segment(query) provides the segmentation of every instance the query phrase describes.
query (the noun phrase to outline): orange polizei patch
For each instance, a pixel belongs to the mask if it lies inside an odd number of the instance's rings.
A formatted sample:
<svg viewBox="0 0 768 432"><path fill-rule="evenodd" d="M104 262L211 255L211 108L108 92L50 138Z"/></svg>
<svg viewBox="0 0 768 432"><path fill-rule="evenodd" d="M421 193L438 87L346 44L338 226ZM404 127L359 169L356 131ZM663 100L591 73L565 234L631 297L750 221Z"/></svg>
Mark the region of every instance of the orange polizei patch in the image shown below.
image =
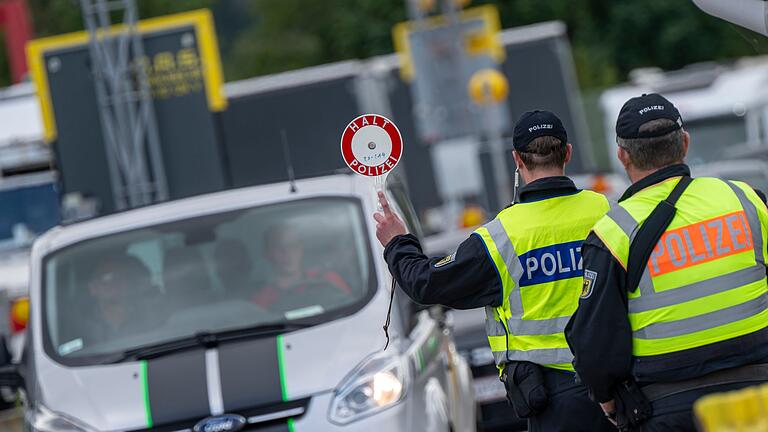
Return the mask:
<svg viewBox="0 0 768 432"><path fill-rule="evenodd" d="M738 211L725 215L665 232L657 244L648 262L648 266L652 276L657 276L708 262L753 249L751 230L744 211Z"/></svg>

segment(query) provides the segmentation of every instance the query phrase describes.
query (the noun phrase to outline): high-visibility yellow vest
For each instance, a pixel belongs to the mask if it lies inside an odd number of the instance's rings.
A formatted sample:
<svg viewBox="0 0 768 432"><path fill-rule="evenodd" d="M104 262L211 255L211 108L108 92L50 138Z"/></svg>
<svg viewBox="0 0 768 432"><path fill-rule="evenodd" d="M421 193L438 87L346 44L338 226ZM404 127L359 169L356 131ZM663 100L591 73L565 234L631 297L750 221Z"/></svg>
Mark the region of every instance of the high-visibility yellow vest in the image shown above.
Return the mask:
<svg viewBox="0 0 768 432"><path fill-rule="evenodd" d="M571 362L573 358L564 336L564 329L570 317L576 310L582 286L581 246L590 229L611 208L608 200L602 195L589 191L580 191L574 194L526 203L518 203L504 210L493 220L475 231L483 241L500 277L503 290L503 304L499 307L486 307L486 330L495 361L500 370L508 361L528 361L552 368L574 371Z"/></svg>
<svg viewBox="0 0 768 432"><path fill-rule="evenodd" d="M768 326L768 289L765 264L768 210L753 190L746 184L710 178L695 178L676 204L676 215L656 246L646 266L639 287L628 287L628 313L633 335L633 356L642 357L672 353L716 343L758 331ZM614 207L593 229L617 260L626 268L630 245L640 226L659 202L667 197L681 177L675 177L642 190Z"/></svg>

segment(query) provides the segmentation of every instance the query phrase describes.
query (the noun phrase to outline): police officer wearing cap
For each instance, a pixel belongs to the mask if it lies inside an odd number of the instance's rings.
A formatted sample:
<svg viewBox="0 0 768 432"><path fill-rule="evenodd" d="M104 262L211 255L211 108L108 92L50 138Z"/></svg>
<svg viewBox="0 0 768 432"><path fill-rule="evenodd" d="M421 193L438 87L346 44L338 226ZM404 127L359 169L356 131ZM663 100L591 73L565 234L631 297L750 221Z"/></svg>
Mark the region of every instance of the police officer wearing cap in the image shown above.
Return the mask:
<svg viewBox="0 0 768 432"><path fill-rule="evenodd" d="M526 184L520 191L520 201L501 211L494 220L479 228L459 246L455 253L442 259L425 257L418 239L406 233L403 223L391 212L384 196L380 195L383 212L374 215L377 222L377 237L385 248L384 255L391 273L405 293L419 304L439 304L458 309L485 308L487 336L510 401L518 416L529 419L529 431L597 432L613 430L613 426L605 419L597 405L590 401L585 388L576 383L571 362L572 358L563 333L567 321L576 308L581 287L582 268L580 251L582 243L592 225L608 211L609 203L601 194L577 189L572 180L564 175L564 167L570 159L573 150L561 121L550 111L531 111L523 114L514 130L514 159Z"/></svg>
<svg viewBox="0 0 768 432"><path fill-rule="evenodd" d="M690 169L683 163L690 141L677 108L660 94L650 94L631 99L621 108L616 127L619 158L633 183L614 207L593 228L583 245L584 283L578 309L565 329L566 337L573 352L576 373L606 414L624 430L657 431L695 431L691 408L695 400L706 393L725 391L768 380L765 364L768 360L768 285L766 281L766 250L768 226L768 209L758 193L745 183L711 178L690 178ZM655 215L668 214L663 223Z"/></svg>

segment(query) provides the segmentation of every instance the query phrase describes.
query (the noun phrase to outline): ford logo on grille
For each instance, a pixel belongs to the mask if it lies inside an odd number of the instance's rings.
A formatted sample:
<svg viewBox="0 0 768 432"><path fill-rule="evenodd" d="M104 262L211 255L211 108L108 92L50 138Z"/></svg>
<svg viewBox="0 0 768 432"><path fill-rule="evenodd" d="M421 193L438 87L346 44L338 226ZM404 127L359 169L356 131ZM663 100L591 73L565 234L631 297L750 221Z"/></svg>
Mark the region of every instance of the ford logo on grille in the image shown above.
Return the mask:
<svg viewBox="0 0 768 432"><path fill-rule="evenodd" d="M209 417L198 422L193 428L193 432L236 432L241 430L246 424L246 419L240 415L232 414L225 414L219 416Z"/></svg>

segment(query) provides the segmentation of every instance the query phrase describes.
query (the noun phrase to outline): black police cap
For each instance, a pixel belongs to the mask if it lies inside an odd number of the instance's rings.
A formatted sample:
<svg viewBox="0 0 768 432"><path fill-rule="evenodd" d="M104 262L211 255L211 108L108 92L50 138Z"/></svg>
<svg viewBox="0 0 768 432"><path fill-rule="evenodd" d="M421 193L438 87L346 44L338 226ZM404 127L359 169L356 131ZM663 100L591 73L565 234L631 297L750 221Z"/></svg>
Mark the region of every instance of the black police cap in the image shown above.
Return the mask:
<svg viewBox="0 0 768 432"><path fill-rule="evenodd" d="M616 132L617 136L624 139L647 138L659 137L665 135L682 127L682 119L678 109L668 100L659 94L653 93L633 98L627 101L623 106L617 119L616 128ZM650 132L640 132L640 127L644 124L657 119L666 119L670 120L674 123L668 127Z"/></svg>
<svg viewBox="0 0 768 432"><path fill-rule="evenodd" d="M567 133L560 119L553 113L549 111L538 110L524 112L517 122L514 129L513 142L514 148L520 152L528 152L528 146L530 142L537 138L544 136L551 136L557 138L565 145L568 142Z"/></svg>

